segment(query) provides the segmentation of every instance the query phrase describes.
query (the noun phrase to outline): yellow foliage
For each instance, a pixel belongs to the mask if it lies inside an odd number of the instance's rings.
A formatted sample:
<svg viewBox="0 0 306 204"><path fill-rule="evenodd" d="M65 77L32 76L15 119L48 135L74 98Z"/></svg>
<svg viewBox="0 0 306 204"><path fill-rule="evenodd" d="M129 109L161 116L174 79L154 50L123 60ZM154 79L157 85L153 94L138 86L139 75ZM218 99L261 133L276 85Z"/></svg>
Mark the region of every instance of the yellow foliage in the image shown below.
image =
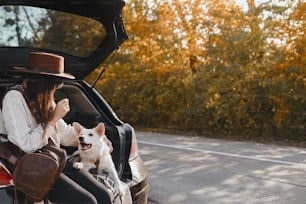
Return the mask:
<svg viewBox="0 0 306 204"><path fill-rule="evenodd" d="M245 12L240 8L234 5L233 1L221 0L166 1L152 0L153 6L149 6L145 1L131 0L124 10L124 17L130 40L124 43L114 61L102 80L98 85L101 92L113 106L123 120L141 126L182 129L200 133L207 132L229 134L258 135L262 136L282 134L283 130L292 131L292 127L298 127L303 121L302 117L305 112L305 78L306 74L305 33L305 3L300 3L295 6L287 5L289 9L273 7L265 4L256 6L252 0L247 1L251 9ZM290 135L300 135L303 130L295 129Z"/></svg>

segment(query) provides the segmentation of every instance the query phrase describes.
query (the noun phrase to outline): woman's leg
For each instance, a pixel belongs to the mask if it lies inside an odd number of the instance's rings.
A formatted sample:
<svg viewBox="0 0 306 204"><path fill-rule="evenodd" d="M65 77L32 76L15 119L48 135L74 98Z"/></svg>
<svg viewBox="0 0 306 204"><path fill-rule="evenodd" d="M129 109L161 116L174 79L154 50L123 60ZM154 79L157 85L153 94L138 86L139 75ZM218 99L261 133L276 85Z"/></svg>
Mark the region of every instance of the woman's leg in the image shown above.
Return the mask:
<svg viewBox="0 0 306 204"><path fill-rule="evenodd" d="M88 172L83 170L79 170L72 167L72 162L67 162L66 167L64 171L65 176L66 175L81 186L92 194L93 194L99 204L111 204L111 196L102 184L98 181Z"/></svg>
<svg viewBox="0 0 306 204"><path fill-rule="evenodd" d="M48 194L48 198L52 203L79 204L95 204L98 202L97 201L93 195L75 182L68 177L62 173Z"/></svg>

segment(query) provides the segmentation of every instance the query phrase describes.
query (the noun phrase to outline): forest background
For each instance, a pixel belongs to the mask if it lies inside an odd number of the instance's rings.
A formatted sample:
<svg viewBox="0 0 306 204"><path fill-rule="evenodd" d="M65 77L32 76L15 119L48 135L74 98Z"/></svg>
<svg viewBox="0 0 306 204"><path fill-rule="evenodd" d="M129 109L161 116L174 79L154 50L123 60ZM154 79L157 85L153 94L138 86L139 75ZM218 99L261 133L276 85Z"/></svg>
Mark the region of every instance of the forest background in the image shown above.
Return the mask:
<svg viewBox="0 0 306 204"><path fill-rule="evenodd" d="M268 1L260 3L250 0L242 7L231 0L152 0L148 1L138 0L128 0L123 12L123 18L129 38L112 58L103 77L95 87L107 100L122 120L130 123L138 129L183 133L193 135L200 135L230 139L291 144L306 147L305 122L305 97L306 73L305 32L306 2L302 0L290 0ZM94 77L90 77L86 80L91 81Z"/></svg>
<svg viewBox="0 0 306 204"><path fill-rule="evenodd" d="M130 123L137 129L144 129L234 139L297 145L306 147L305 122L305 93L306 77L305 30L306 4L305 0L247 0L237 5L235 0L127 0L122 14L129 38L96 72L107 69L102 78L95 87L108 101L122 120ZM77 17L69 17L63 13L19 7L4 6L0 11L0 45L5 46L35 47L52 49L63 48L63 52L81 54L97 43L94 39L99 28L95 26L91 29ZM89 82L95 79L97 72L85 79ZM72 35L77 32L83 35Z"/></svg>
<svg viewBox="0 0 306 204"><path fill-rule="evenodd" d="M306 4L305 0L127 0L123 12L123 19L129 37L114 54L109 57L102 66L86 79L89 83L95 82L97 74L106 68L102 79L98 81L95 87L110 104L122 120L131 124L138 129L179 133L239 140L250 140L260 142L269 142L288 145L306 146L305 121L306 71L305 32ZM98 43L96 33L101 33L99 27L77 17L68 17L66 14L18 7L7 6L0 9L0 45L56 49L63 48L63 52L83 55Z"/></svg>

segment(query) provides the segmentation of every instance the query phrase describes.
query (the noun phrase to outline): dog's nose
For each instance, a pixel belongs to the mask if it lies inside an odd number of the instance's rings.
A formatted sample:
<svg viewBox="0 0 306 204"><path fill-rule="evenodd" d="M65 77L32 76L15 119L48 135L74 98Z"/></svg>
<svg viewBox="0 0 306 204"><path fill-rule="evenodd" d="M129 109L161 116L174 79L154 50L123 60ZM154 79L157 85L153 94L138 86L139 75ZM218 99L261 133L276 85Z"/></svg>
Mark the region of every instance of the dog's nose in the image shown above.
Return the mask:
<svg viewBox="0 0 306 204"><path fill-rule="evenodd" d="M82 142L84 141L84 137L79 137L79 141Z"/></svg>

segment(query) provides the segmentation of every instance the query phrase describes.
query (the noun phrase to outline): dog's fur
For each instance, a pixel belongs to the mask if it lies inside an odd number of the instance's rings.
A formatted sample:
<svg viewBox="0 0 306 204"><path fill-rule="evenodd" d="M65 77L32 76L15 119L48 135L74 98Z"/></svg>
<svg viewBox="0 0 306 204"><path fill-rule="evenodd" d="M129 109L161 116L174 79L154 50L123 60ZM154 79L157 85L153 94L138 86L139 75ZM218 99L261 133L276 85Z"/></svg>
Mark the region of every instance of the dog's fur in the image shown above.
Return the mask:
<svg viewBox="0 0 306 204"><path fill-rule="evenodd" d="M97 173L100 174L104 171L108 172L113 179L115 184L119 191L121 198L124 196L124 190L121 184L114 164L110 152L110 147L107 145L105 133L105 128L103 123L100 123L95 127L91 129L84 128L83 126L74 121L73 126L78 135L78 147L79 153L81 160L80 162L74 162L73 167L78 169L82 169L89 170L93 168L97 168ZM98 164L98 166L95 165Z"/></svg>

